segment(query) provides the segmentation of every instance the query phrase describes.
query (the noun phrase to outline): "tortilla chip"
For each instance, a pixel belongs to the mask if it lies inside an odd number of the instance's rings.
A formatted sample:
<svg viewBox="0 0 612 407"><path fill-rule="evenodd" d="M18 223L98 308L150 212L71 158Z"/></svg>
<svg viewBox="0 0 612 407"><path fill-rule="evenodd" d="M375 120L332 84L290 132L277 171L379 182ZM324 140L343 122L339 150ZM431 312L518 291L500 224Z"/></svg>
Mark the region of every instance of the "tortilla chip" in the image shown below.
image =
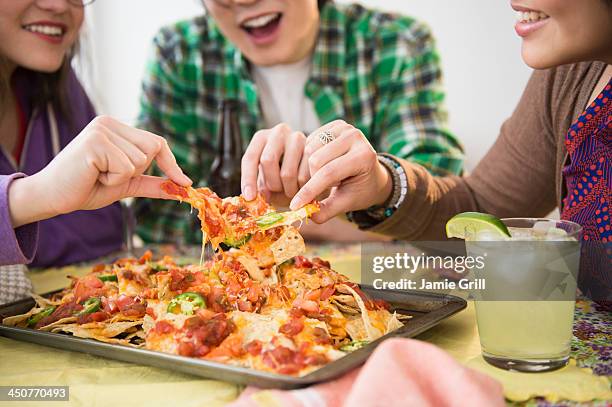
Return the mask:
<svg viewBox="0 0 612 407"><path fill-rule="evenodd" d="M73 316L63 318L48 325L38 328L37 327L38 330L47 331L52 331L52 329L56 327L61 326L68 324L73 323L77 320L77 318Z"/></svg>
<svg viewBox="0 0 612 407"><path fill-rule="evenodd" d="M100 335L95 332L95 330L90 330L82 327L76 324L72 324L61 327L61 331L64 332L71 333L73 336L88 339L94 339L102 342L122 345L133 346L128 339L121 339ZM53 332L59 331L59 329Z"/></svg>
<svg viewBox="0 0 612 407"><path fill-rule="evenodd" d="M272 310L269 314L265 315L249 312L235 311L231 313L231 318L236 325L238 331L243 337L244 343L248 343L254 340L258 340L263 343L267 343L271 341L273 337L277 335L280 327L288 318L288 314L286 310Z"/></svg>
<svg viewBox="0 0 612 407"><path fill-rule="evenodd" d="M21 323L27 321L27 319L31 316L36 314L44 310L44 308L41 308L35 307L26 313L9 317L7 317L2 320L2 324L8 326L17 326Z"/></svg>
<svg viewBox="0 0 612 407"><path fill-rule="evenodd" d="M353 296L349 295L344 295L335 295L330 298L330 302L338 308L338 310L346 314L352 315L355 314L359 314L360 312L359 306Z"/></svg>
<svg viewBox="0 0 612 407"><path fill-rule="evenodd" d="M237 257L237 261L243 265L249 275L253 280L260 281L264 281L265 277L264 271L260 269L257 263L257 260L249 255L245 254Z"/></svg>
<svg viewBox="0 0 612 407"><path fill-rule="evenodd" d="M147 315L145 315L143 319L143 322L142 327L145 334L155 326L155 321L151 316Z"/></svg>
<svg viewBox="0 0 612 407"><path fill-rule="evenodd" d="M48 299L36 294L32 293L30 295L35 301L39 307L41 307L45 308L49 306L56 306L61 305L62 301L61 299L53 300Z"/></svg>
<svg viewBox="0 0 612 407"><path fill-rule="evenodd" d="M127 340L131 340L136 338L140 339L145 340L146 336L143 330L141 329L139 329L132 333L131 333L124 338Z"/></svg>
<svg viewBox="0 0 612 407"><path fill-rule="evenodd" d="M357 303L352 295L344 294L337 294L330 297L330 300L344 304L355 308L359 308L358 307Z"/></svg>
<svg viewBox="0 0 612 407"><path fill-rule="evenodd" d="M95 322L83 324L79 325L80 328L88 330L97 335L108 337L114 337L120 334L125 332L131 328L137 326L142 325L142 321L132 321L118 322L110 323L105 321L103 322Z"/></svg>
<svg viewBox="0 0 612 407"><path fill-rule="evenodd" d="M389 314L388 321L387 319L386 329L384 333L385 334L386 334L400 328L404 326L404 324L399 320L398 315L398 314L394 312L393 314Z"/></svg>
<svg viewBox="0 0 612 407"><path fill-rule="evenodd" d="M171 300L174 296L170 289L170 284L172 279L170 274L158 274L154 277L154 281L157 285L158 295L158 299L163 300Z"/></svg>
<svg viewBox="0 0 612 407"><path fill-rule="evenodd" d="M142 325L142 321L128 321L124 322L117 322L110 324L105 328L101 331L101 335L110 337L114 337L129 330L134 327Z"/></svg>
<svg viewBox="0 0 612 407"><path fill-rule="evenodd" d="M145 347L145 343L144 341L136 343L130 342L123 344L126 346L128 346L136 348L143 348Z"/></svg>
<svg viewBox="0 0 612 407"><path fill-rule="evenodd" d="M100 338L108 338L106 339L114 338L123 341L125 339L119 339L114 337L131 330L141 322L133 321L131 322L123 322L111 324L107 324L103 322L97 322L79 325L75 323L71 324L65 324L61 326L57 326L52 329L52 332L64 332L71 333L75 336L85 338L91 338L100 340Z"/></svg>
<svg viewBox="0 0 612 407"><path fill-rule="evenodd" d="M344 284L337 287L340 289L341 288L346 290L352 294L360 310L360 314L363 321L363 326L365 331L367 335L365 339L369 340L373 340L379 337L380 334L377 335L376 329L372 325L369 315L368 311L363 300L355 290L349 286ZM348 333L348 327L347 330Z"/></svg>
<svg viewBox="0 0 612 407"><path fill-rule="evenodd" d="M103 322L110 323L120 322L127 321L140 321L142 324L142 318L144 317L136 316L130 316L124 315L121 313L117 313L109 320Z"/></svg>
<svg viewBox="0 0 612 407"><path fill-rule="evenodd" d="M341 312L345 314L352 315L356 315L360 313L359 309L354 307L348 306L342 303L332 301L332 304L336 306L337 309Z"/></svg>
<svg viewBox="0 0 612 407"><path fill-rule="evenodd" d="M377 339L386 334L404 326L402 322L398 318L396 313L391 313L384 309L379 310L368 310L367 313L368 318L363 318L364 314L361 314L359 317L355 316L349 317L345 327L347 332L353 341L359 341L363 340L370 341ZM365 324L367 319L370 324L370 329L368 330Z"/></svg>
<svg viewBox="0 0 612 407"><path fill-rule="evenodd" d="M298 230L290 226L281 236L278 240L271 245L270 248L273 253L274 259L276 264L280 264L288 260L305 252L305 244L303 239Z"/></svg>
<svg viewBox="0 0 612 407"><path fill-rule="evenodd" d="M369 340L369 335L365 328L364 322L361 316L356 316L348 319L346 324L345 329L347 333L353 341L358 341Z"/></svg>

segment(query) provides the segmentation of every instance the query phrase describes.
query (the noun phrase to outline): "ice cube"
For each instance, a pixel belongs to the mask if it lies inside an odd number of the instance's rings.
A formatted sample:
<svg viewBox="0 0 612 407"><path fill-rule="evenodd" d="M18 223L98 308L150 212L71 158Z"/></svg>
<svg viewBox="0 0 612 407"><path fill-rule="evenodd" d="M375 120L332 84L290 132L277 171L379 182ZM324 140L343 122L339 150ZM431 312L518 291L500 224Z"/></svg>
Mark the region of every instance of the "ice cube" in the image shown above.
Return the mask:
<svg viewBox="0 0 612 407"><path fill-rule="evenodd" d="M513 240L519 240L523 241L526 240L528 241L537 239L532 228L526 228L510 227L509 230L511 234Z"/></svg>
<svg viewBox="0 0 612 407"><path fill-rule="evenodd" d="M500 236L500 234L487 230L480 230L476 235L475 241L481 241L479 242L488 241L496 241L505 240L503 236Z"/></svg>
<svg viewBox="0 0 612 407"><path fill-rule="evenodd" d="M552 229L556 228L556 224L558 224L554 221L539 221L534 224L533 229L536 233L540 233L543 234L547 233L550 229Z"/></svg>
<svg viewBox="0 0 612 407"><path fill-rule="evenodd" d="M555 228L550 228L546 233L546 240L551 241L563 240L567 240L568 239L568 235L566 231L560 228L554 227Z"/></svg>

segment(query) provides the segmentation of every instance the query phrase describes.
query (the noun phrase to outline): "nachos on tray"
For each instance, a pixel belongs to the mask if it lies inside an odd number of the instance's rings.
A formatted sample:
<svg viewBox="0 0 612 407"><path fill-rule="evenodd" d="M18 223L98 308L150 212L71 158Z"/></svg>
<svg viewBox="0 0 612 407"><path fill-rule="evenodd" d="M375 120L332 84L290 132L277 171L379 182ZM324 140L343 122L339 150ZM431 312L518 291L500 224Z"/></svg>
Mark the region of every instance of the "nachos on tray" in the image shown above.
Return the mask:
<svg viewBox="0 0 612 407"><path fill-rule="evenodd" d="M277 213L260 197L248 203L241 196L221 199L207 188L183 188L167 182L163 189L197 208L205 237L217 250L213 258L200 264L180 265L167 256L155 261L150 251L140 258L119 259L113 264L95 266L90 273L80 278L73 277L70 287L48 298L33 295L37 305L25 314L5 318L2 324L68 334L79 337L204 359L276 373L300 376L327 364L401 326L404 316L390 312L385 302L370 299L344 276L332 270L329 263L319 258L309 259L302 256L305 243L293 223L306 219L319 208L316 203L295 212Z"/></svg>

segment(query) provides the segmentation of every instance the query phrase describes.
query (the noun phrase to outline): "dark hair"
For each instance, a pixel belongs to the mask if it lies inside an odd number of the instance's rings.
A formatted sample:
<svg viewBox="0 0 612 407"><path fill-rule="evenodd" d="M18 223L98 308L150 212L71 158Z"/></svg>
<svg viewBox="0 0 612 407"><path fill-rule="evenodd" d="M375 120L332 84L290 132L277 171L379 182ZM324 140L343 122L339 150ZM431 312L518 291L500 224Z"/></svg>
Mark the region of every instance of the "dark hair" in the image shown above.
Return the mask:
<svg viewBox="0 0 612 407"><path fill-rule="evenodd" d="M25 73L29 78L32 91L28 92L30 99L26 103L31 103L33 108L41 108L51 103L58 114L66 119L70 119L70 106L65 86L68 78L72 56L72 51L70 55L66 56L60 68L56 72L48 73L35 71L21 67L16 68ZM0 115L4 114L3 107L11 92L11 80L13 72L9 67L9 62L0 55Z"/></svg>
<svg viewBox="0 0 612 407"><path fill-rule="evenodd" d="M8 61L4 58L0 57L0 118L4 113L4 106L10 91L10 84L11 74L10 65Z"/></svg>

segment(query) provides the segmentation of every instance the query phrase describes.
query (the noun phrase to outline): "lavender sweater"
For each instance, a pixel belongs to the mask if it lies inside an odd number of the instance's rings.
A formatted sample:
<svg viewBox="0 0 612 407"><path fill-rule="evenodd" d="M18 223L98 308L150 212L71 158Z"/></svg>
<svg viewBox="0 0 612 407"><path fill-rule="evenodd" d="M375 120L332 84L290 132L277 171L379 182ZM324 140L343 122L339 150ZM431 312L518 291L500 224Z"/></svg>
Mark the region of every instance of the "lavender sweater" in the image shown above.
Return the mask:
<svg viewBox="0 0 612 407"><path fill-rule="evenodd" d="M117 203L95 211L79 211L42 221L37 224L27 225L13 230L9 216L7 196L10 183L17 177L34 174L46 166L53 158L53 151L46 109L33 112L28 102L31 80L26 72L18 70L15 74L15 83L19 102L30 122L30 131L24 146L24 151L19 168L15 167L4 153L0 152L0 265L5 264L30 263L36 267L61 266L102 256L121 248L122 240L122 230L121 209ZM60 143L62 149L95 117L95 111L75 75L71 72L66 89L71 106L71 119L69 123L56 114Z"/></svg>

